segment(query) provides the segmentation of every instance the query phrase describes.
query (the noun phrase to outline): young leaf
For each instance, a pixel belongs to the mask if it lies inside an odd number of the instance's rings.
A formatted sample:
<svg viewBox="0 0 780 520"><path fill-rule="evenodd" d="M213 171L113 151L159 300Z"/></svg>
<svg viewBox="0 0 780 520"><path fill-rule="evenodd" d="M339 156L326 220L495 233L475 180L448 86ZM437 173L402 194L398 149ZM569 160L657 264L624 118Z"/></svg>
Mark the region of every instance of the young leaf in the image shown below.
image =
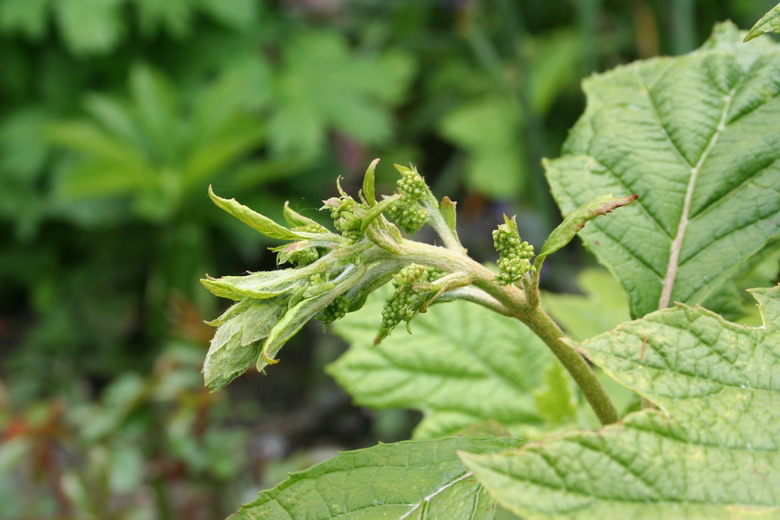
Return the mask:
<svg viewBox="0 0 780 520"><path fill-rule="evenodd" d="M579 432L513 452L494 455L464 455L464 461L499 502L529 520L547 518L673 518L677 519L776 518L780 513L780 311L780 287L750 291L759 303L765 326L754 328L734 324L707 310L680 305L622 325L581 345L593 361L611 376L659 406L660 410L648 409L628 416L620 423L595 432Z"/></svg>
<svg viewBox="0 0 780 520"><path fill-rule="evenodd" d="M293 291L296 285L300 283L310 275L309 270L293 269L281 269L273 271L263 271L241 276L227 276L219 278L208 278L199 280L205 287L216 296L232 299L238 301L248 298L259 299L267 299Z"/></svg>
<svg viewBox="0 0 780 520"><path fill-rule="evenodd" d="M554 196L566 215L596 195L607 193L639 193L639 201L620 211L620 218L596 219L580 233L584 241L621 281L629 296L632 316L638 317L675 302L700 303L780 232L780 134L775 130L780 110L780 46L767 40L748 45L740 43L740 33L731 24L723 24L700 50L683 56L643 61L589 78L583 85L588 98L587 110L572 131L565 147L565 157L545 163Z"/></svg>
<svg viewBox="0 0 780 520"><path fill-rule="evenodd" d="M621 197L615 197L610 194L596 196L569 214L550 234L543 245L535 260L535 265L538 273L546 257L568 244L585 225L591 219L609 213L618 208L629 204L637 200L639 196L635 194Z"/></svg>
<svg viewBox="0 0 780 520"><path fill-rule="evenodd" d="M362 193L370 207L376 204L375 185L375 171L380 159L376 158L371 162L365 173L362 188Z"/></svg>
<svg viewBox="0 0 780 520"><path fill-rule="evenodd" d="M304 216L289 207L289 201L286 201L283 210L283 214L286 224L290 227L298 227L311 226L315 228L319 226L322 227L318 222L310 218Z"/></svg>
<svg viewBox="0 0 780 520"><path fill-rule="evenodd" d="M772 32L776 33L780 31L780 4L778 4L768 12L760 19L756 23L750 30L742 41L747 42L765 33Z"/></svg>
<svg viewBox="0 0 780 520"><path fill-rule="evenodd" d="M306 518L377 518L416 520L427 518L440 518L450 520L488 520L494 518L495 504L457 458L457 450L467 450L479 453L491 453L520 446L520 441L507 438L454 437L435 441L408 441L391 444L382 444L370 448L342 453L333 459L316 465L304 471L295 473L274 488L260 493L258 500L244 506L232 516L232 520L296 520Z"/></svg>
<svg viewBox="0 0 780 520"><path fill-rule="evenodd" d="M263 300L259 301L245 300L234 305L219 318L209 324L219 327L213 338L203 366L205 384L214 391L220 390L255 364L260 354L261 340L267 337L272 327L284 314L287 309L286 297L275 300Z"/></svg>
<svg viewBox="0 0 780 520"><path fill-rule="evenodd" d="M415 319L414 332L411 336L398 331L378 345L373 344L380 322L381 310L387 291L380 291L370 296L363 309L346 317L335 324L334 330L352 344L350 350L326 370L362 405L378 408L405 407L423 410L425 417L415 432L415 438L431 438L451 434L469 425L492 419L507 426L512 433L520 434L527 426L543 426L532 391L544 387L544 369L555 361L542 342L523 325L470 303L456 301L432 307Z"/></svg>
<svg viewBox="0 0 780 520"><path fill-rule="evenodd" d="M307 236L292 231L264 216L239 203L234 199L225 199L215 195L210 185L209 187L209 196L216 205L249 226L268 237L283 240L299 240Z"/></svg>
<svg viewBox="0 0 780 520"><path fill-rule="evenodd" d="M457 236L456 219L456 209L457 203L453 201L445 195L440 202L440 210L443 218L450 231Z"/></svg>

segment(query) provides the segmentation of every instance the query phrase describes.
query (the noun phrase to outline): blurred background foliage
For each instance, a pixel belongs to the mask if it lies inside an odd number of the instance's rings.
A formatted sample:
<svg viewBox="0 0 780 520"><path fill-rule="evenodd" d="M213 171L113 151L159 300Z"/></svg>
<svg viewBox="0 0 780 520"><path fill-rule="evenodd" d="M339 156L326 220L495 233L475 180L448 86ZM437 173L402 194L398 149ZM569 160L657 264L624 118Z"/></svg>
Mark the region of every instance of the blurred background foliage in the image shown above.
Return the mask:
<svg viewBox="0 0 780 520"><path fill-rule="evenodd" d="M340 341L312 326L296 338L270 376L248 375L217 396L203 391L199 368L212 332L202 321L216 316L220 306L196 281L206 272L219 275L272 267L271 244L218 211L207 201L206 186L277 218L285 200L309 217L333 191L337 173L354 188L371 158L383 157L379 180L391 186L390 163L416 162L437 193L459 200L461 235L475 257L492 261L489 232L503 212L519 214L521 233L538 246L559 217L542 176L540 158L554 155L585 104L578 83L583 76L639 58L684 53L701 44L716 21L730 19L746 29L776 2L769 0L393 0L0 0L0 186L0 517L10 519L221 518L259 490L335 451L405 438L417 417L406 412L357 410L321 369L344 349ZM551 291L577 291L577 267L592 263L580 250L550 261L544 284ZM549 300L565 322L610 323L610 315L583 320L581 300ZM590 295L604 283L598 272L587 271L579 281ZM620 291L610 290L598 307L620 309Z"/></svg>

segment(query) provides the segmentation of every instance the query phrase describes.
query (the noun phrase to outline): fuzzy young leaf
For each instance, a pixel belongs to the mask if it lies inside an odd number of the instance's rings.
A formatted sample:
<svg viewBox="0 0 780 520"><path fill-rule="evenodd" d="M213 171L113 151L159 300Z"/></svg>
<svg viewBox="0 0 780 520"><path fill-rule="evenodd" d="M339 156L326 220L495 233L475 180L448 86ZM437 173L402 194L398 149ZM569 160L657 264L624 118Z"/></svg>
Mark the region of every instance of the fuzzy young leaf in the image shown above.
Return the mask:
<svg viewBox="0 0 780 520"><path fill-rule="evenodd" d="M353 287L360 281L366 270L364 266L349 268L337 281L327 284L328 290L306 297L292 306L273 326L262 348L260 357L257 361L257 370L260 371L268 365L277 363L274 357L285 343L291 338L309 321L319 314L338 297Z"/></svg>
<svg viewBox="0 0 780 520"><path fill-rule="evenodd" d="M375 186L375 171L380 159L376 158L371 162L365 173L362 188L362 192L364 197L369 205L372 206L376 203Z"/></svg>
<svg viewBox="0 0 780 520"><path fill-rule="evenodd" d="M282 240L297 240L305 238L307 236L292 231L264 216L239 203L234 199L225 199L217 196L209 185L209 196L216 205L241 221L267 237Z"/></svg>
<svg viewBox="0 0 780 520"><path fill-rule="evenodd" d="M469 425L493 419L507 426L512 433L521 434L528 427L542 426L543 422L532 393L544 386L544 372L546 367L555 362L552 355L538 338L519 322L506 319L471 303L457 301L433 306L415 319L415 329L412 335L397 333L374 345L379 316L387 291L380 291L370 296L362 310L349 315L334 325L334 330L352 344L350 350L336 362L328 366L327 370L360 404L377 408L407 407L421 410L426 414L415 433L415 438L429 438L452 434Z"/></svg>
<svg viewBox="0 0 780 520"><path fill-rule="evenodd" d="M227 276L219 278L211 278L201 279L202 285L215 295L237 301L247 298L260 299L272 298L292 291L308 277L308 271L297 269L281 269L273 271L264 271L242 276Z"/></svg>
<svg viewBox="0 0 780 520"><path fill-rule="evenodd" d="M259 356L263 339L267 337L275 323L287 312L287 302L286 297L268 300L256 301L246 300L235 304L219 318L209 323L219 327L213 338L203 366L203 372L206 385L216 391L220 390L255 364Z"/></svg>
<svg viewBox="0 0 780 520"><path fill-rule="evenodd" d="M498 501L529 520L553 518L719 519L736 518L777 518L780 514L780 311L780 286L750 291L758 301L765 326L754 328L734 324L707 310L680 305L622 325L581 345L591 359L612 377L658 405L660 409L632 413L619 423L595 432L579 432L512 452L494 455L464 455L464 461Z"/></svg>
<svg viewBox="0 0 780 520"><path fill-rule="evenodd" d="M780 46L767 40L745 45L734 25L722 24L700 50L683 56L642 61L585 80L584 86L589 102L585 113L573 129L565 146L565 156L545 163L553 194L566 215L593 197L605 193L639 193L640 199L620 212L620 218L596 219L579 233L601 262L610 268L627 291L634 318L676 302L700 303L739 269L740 265L780 233L780 137L775 127L780 114Z"/></svg>
<svg viewBox="0 0 780 520"><path fill-rule="evenodd" d="M618 208L629 204L637 200L638 195L632 195L620 197L615 197L610 194L596 196L566 216L563 222L552 231L543 245L534 263L538 272L545 258L568 244L585 225L589 220L611 212Z"/></svg>
<svg viewBox="0 0 780 520"><path fill-rule="evenodd" d="M319 227L326 232L326 228L314 220L304 216L290 208L289 202L285 202L283 213L285 221L289 227L306 227L315 229Z"/></svg>
<svg viewBox="0 0 780 520"><path fill-rule="evenodd" d="M756 23L750 30L742 41L747 42L763 34L771 32L777 33L780 32L780 4L778 4L768 12L759 20Z"/></svg>
<svg viewBox="0 0 780 520"><path fill-rule="evenodd" d="M453 234L457 236L456 219L456 209L457 203L451 200L448 196L442 198L440 205L441 214L447 226Z"/></svg>
<svg viewBox="0 0 780 520"><path fill-rule="evenodd" d="M273 489L261 492L257 500L244 506L232 516L232 520L297 520L307 518L401 519L420 520L427 518L438 518L450 520L491 520L495 513L495 503L465 468L456 455L459 450L488 453L511 449L520 445L519 441L506 438L457 437L433 441L408 441L392 444L382 444L370 448L342 453L333 459L316 465L304 471L295 473Z"/></svg>

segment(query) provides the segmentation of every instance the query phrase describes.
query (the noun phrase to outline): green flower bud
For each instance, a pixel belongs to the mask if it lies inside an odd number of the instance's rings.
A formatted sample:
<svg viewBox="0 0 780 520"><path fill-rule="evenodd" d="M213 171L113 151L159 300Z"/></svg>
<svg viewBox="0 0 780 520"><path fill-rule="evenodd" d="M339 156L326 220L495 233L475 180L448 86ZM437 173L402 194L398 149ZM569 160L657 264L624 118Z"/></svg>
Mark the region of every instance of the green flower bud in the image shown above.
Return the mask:
<svg viewBox="0 0 780 520"><path fill-rule="evenodd" d="M343 296L339 296L334 299L332 303L322 310L315 318L322 321L324 325L328 325L344 317L348 311L351 303Z"/></svg>
<svg viewBox="0 0 780 520"><path fill-rule="evenodd" d="M430 216L424 209L420 208L414 200L405 195L387 211L387 216L391 219L405 232L411 234L415 233L421 229L425 224Z"/></svg>
<svg viewBox="0 0 780 520"><path fill-rule="evenodd" d="M387 212L387 216L393 220L403 231L411 234L419 231L428 220L429 216L428 212L419 205L420 201L433 198L427 185L414 166L411 168L395 165L402 177L397 181L398 192L402 195L400 200Z"/></svg>
<svg viewBox="0 0 780 520"><path fill-rule="evenodd" d="M277 265L281 265L289 262L297 267L302 267L311 264L319 258L319 253L315 247L310 247L308 240L303 240L280 246L268 248L272 251L277 253Z"/></svg>
<svg viewBox="0 0 780 520"><path fill-rule="evenodd" d="M423 306L435 295L436 291L418 289L418 285L432 282L443 276L443 272L435 269L431 269L417 264L410 264L395 275L392 281L395 291L387 299L382 311L382 322L376 341L377 343L391 332L393 328L403 321L409 324Z"/></svg>
<svg viewBox="0 0 780 520"><path fill-rule="evenodd" d="M531 261L534 256L534 248L528 242L521 240L514 217L510 220L505 216L505 224L501 224L492 234L495 248L499 254L498 266L499 272L496 278L499 285L507 285L512 284L519 280L527 273L536 270Z"/></svg>
<svg viewBox="0 0 780 520"><path fill-rule="evenodd" d="M329 209L333 220L334 226L344 237L356 242L361 236L361 228L362 220L361 215L363 211L359 204L355 200L348 196L343 196L339 198L334 197L325 201L324 207Z"/></svg>

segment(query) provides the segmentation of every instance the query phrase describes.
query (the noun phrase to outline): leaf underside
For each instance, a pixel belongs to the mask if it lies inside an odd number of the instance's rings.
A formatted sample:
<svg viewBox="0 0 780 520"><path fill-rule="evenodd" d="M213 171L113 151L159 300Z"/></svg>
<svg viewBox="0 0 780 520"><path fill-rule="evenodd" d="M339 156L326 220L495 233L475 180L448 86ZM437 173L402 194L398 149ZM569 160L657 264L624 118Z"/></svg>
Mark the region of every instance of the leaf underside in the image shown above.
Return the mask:
<svg viewBox="0 0 780 520"><path fill-rule="evenodd" d="M564 146L565 156L545 163L546 171L554 196L565 215L593 197L605 193L638 193L640 200L621 210L619 215L594 220L580 232L582 238L599 259L616 275L628 293L632 316L638 317L676 302L699 303L721 285L751 256L780 234L780 133L776 132L780 113L780 46L767 40L742 45L740 33L731 24L723 24L701 49L685 56L645 60L592 77L583 82L589 105Z"/></svg>
<svg viewBox="0 0 780 520"><path fill-rule="evenodd" d="M392 444L381 444L370 448L342 453L333 459L316 465L304 471L295 473L274 488L260 493L256 501L244 506L230 518L234 520L323 520L337 518L356 520L390 519L419 520L434 518L453 520L488 520L494 517L495 503L462 464L457 455L458 450L471 450L482 453L494 452L519 447L520 441L506 438L488 438L457 437L433 441L408 441Z"/></svg>
<svg viewBox="0 0 780 520"><path fill-rule="evenodd" d="M505 318L471 303L455 301L433 306L424 314L419 315L412 324L413 335L398 329L378 345L372 344L380 321L384 290L371 296L363 309L346 317L335 324L335 331L351 343L350 351L328 367L328 372L353 396L357 403L376 408L411 408L423 411L425 416L415 432L415 438L431 438L452 434L467 426L490 420L504 424L512 433L521 434L525 426L544 426L532 393L544 386L544 370L555 361L543 343L521 323Z"/></svg>
<svg viewBox="0 0 780 520"><path fill-rule="evenodd" d="M680 305L622 325L581 345L592 360L612 377L658 405L661 410L645 410L627 416L622 422L595 432L581 432L511 452L488 455L463 455L466 464L500 503L528 519L561 518L705 519L780 518L780 321L780 286L751 291L759 303L765 326L756 328L734 324L707 310Z"/></svg>

